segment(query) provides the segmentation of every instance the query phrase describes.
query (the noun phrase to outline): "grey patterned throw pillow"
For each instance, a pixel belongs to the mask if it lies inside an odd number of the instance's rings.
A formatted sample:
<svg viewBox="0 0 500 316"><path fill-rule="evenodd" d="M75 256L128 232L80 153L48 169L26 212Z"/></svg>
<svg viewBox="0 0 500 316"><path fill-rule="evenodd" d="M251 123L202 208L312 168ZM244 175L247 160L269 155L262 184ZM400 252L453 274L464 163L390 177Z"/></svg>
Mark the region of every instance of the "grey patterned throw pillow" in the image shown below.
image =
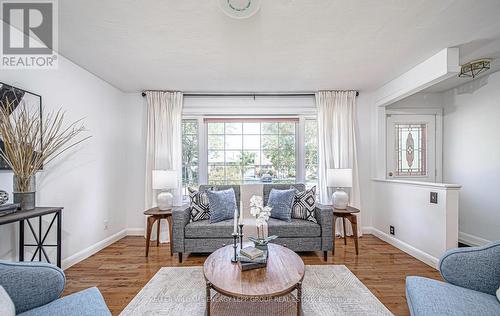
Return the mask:
<svg viewBox="0 0 500 316"><path fill-rule="evenodd" d="M201 220L208 220L210 217L209 198L208 200L207 190L203 190L199 191L188 187L189 196L190 200L191 216L190 221L193 222ZM208 189L213 191L213 188Z"/></svg>
<svg viewBox="0 0 500 316"><path fill-rule="evenodd" d="M294 202L292 206L292 218L308 220L317 223L315 216L316 200L315 194L316 186L315 186L310 189L301 192L297 190L296 191Z"/></svg>

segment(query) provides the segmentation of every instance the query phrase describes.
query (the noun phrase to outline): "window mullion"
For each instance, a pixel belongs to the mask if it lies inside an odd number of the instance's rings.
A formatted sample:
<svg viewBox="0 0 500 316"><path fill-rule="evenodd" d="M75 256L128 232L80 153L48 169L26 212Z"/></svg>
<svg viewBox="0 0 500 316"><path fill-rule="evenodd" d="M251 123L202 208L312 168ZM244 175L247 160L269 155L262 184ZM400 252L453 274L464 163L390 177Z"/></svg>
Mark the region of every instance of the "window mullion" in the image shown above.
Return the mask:
<svg viewBox="0 0 500 316"><path fill-rule="evenodd" d="M207 128L207 124L203 122L203 117L197 118L198 126L198 137L199 141L198 146L199 153L198 158L199 163L198 165L199 179L199 184L208 184L208 143Z"/></svg>
<svg viewBox="0 0 500 316"><path fill-rule="evenodd" d="M299 122L296 127L296 162L297 160L296 169L296 183L305 183L305 125L305 116L299 116Z"/></svg>

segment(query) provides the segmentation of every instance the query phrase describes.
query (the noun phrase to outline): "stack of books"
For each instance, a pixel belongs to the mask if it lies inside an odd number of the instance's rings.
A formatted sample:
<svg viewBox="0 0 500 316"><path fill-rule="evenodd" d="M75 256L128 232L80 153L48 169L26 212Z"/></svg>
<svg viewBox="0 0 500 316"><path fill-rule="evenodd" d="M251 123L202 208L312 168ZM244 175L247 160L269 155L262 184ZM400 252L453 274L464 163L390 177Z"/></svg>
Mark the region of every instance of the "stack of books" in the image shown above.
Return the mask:
<svg viewBox="0 0 500 316"><path fill-rule="evenodd" d="M0 216L2 216L10 214L15 212L19 210L20 206L20 204L19 203L15 203L13 204L8 204L0 205Z"/></svg>
<svg viewBox="0 0 500 316"><path fill-rule="evenodd" d="M261 250L251 246L244 248L240 250L238 257L238 264L241 270L243 271L267 267L268 250Z"/></svg>

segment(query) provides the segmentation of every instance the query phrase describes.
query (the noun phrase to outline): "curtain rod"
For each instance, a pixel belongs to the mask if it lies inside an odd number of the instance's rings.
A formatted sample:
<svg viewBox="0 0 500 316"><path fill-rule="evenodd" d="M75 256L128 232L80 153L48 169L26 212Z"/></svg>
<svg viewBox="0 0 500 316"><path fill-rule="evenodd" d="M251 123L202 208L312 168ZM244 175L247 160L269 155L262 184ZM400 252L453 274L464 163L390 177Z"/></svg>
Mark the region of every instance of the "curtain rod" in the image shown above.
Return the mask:
<svg viewBox="0 0 500 316"><path fill-rule="evenodd" d="M267 93L263 92L259 93L218 93L196 92L184 92L183 96L191 97L195 96L206 97L231 96L253 96L254 98L257 96L314 96L316 92L297 92L275 93L277 92L271 93ZM167 90L145 90L140 93L144 98L146 95L146 91L157 91L162 92ZM356 96L359 96L359 91L356 91ZM339 90L342 91L351 91L349 90ZM320 91L325 91L324 89Z"/></svg>

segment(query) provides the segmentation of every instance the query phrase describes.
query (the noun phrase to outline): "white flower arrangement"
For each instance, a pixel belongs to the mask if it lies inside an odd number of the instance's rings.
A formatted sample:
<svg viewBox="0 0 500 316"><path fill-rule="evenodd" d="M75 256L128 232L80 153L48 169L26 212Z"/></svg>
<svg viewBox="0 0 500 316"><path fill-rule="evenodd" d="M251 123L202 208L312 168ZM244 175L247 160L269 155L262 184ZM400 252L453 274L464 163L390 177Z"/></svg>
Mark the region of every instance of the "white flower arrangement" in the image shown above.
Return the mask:
<svg viewBox="0 0 500 316"><path fill-rule="evenodd" d="M251 215L256 218L257 233L259 239L265 239L264 232L262 226L268 221L271 214L272 207L268 205L264 207L263 204L263 200L261 196L253 195L250 200L250 207L251 207L250 211Z"/></svg>

